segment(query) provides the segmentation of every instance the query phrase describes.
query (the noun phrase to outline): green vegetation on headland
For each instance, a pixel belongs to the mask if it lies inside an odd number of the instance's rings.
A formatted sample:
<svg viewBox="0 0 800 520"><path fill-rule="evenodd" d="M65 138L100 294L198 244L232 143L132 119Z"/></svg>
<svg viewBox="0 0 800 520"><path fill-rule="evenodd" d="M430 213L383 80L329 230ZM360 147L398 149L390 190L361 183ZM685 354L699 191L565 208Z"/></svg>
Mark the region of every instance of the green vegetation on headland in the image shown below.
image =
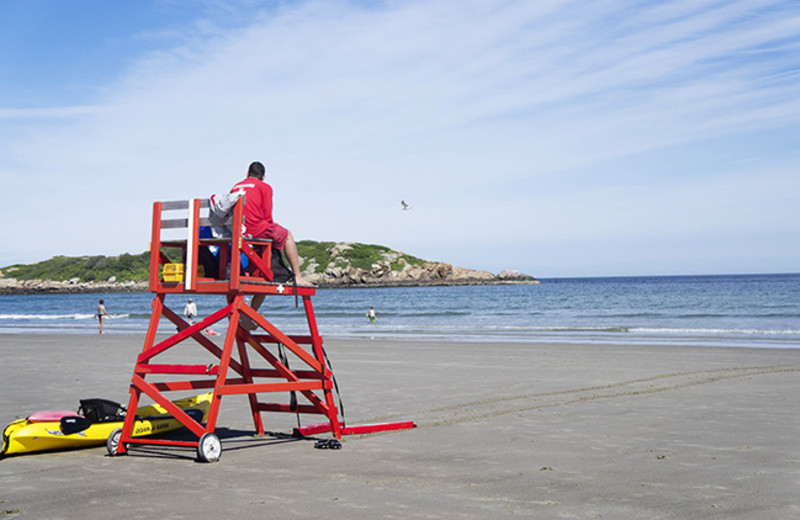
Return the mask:
<svg viewBox="0 0 800 520"><path fill-rule="evenodd" d="M496 275L486 271L477 271L454 266L448 263L427 261L380 245L353 243L320 242L305 240L297 243L303 277L319 287L380 287L397 286L538 283L533 277L516 271L502 271ZM17 264L0 269L0 294L55 292L119 292L146 291L148 286L150 254L146 252L137 255L125 254L112 257L98 256L67 257L58 256L45 261L27 265ZM181 263L180 250L172 248L163 251L172 262Z"/></svg>
<svg viewBox="0 0 800 520"><path fill-rule="evenodd" d="M81 282L107 281L113 278L117 282L139 282L148 280L150 255L148 251L135 255L127 253L111 257L98 255L77 257L57 256L47 260L31 264L17 264L1 268L0 277L22 280L42 280L65 281L76 279ZM356 243L348 243L346 247L334 242L321 242L304 240L297 243L298 253L302 260L301 270L313 273L323 273L331 265L345 268L349 265L359 269L368 270L375 264L384 260L389 254L392 258L391 270L401 270L405 263L412 265L423 265L426 261L413 256L393 251L386 246ZM173 257L175 249L164 250Z"/></svg>
<svg viewBox="0 0 800 520"><path fill-rule="evenodd" d="M371 244L349 243L344 247L334 242L320 242L306 240L297 242L298 254L302 259L301 270L305 272L322 273L331 265L346 268L349 264L358 269L370 270L374 264L380 263L388 256L392 257L391 270L401 270L406 263L412 265L423 265L426 261L410 255L396 252L385 246Z"/></svg>
<svg viewBox="0 0 800 520"><path fill-rule="evenodd" d="M56 256L48 260L27 265L17 264L2 268L2 274L4 278L14 278L20 280L44 280L65 281L75 279L83 282L106 281L112 278L119 282L132 281L143 281L148 279L150 252L145 252L137 255L123 254L115 257L97 256L84 256L78 257Z"/></svg>

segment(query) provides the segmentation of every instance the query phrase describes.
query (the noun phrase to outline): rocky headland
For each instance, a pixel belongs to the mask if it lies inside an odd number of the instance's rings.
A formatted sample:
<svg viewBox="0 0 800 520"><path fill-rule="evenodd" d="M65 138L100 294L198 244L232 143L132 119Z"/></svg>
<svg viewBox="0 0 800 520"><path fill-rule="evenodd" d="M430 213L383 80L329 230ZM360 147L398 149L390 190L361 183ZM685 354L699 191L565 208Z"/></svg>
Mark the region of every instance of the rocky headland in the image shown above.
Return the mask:
<svg viewBox="0 0 800 520"><path fill-rule="evenodd" d="M381 246L367 246L355 243L327 243L322 255L301 259L303 276L319 288L347 288L370 287L488 285L515 284L532 284L539 283L534 277L515 270L504 270L496 274L486 271L475 270L454 266L448 263L422 260ZM17 266L0 271L0 294L80 293L135 292L148 292L147 280L132 280L118 281L114 275L105 280L86 281L77 276L66 280L36 279L18 279L14 277ZM365 247L371 247L369 262L364 262L357 252L363 252Z"/></svg>
<svg viewBox="0 0 800 520"><path fill-rule="evenodd" d="M486 271L475 270L454 266L448 263L440 262L410 260L400 251L385 251L366 269L355 266L348 258L346 253L355 245L348 243L338 243L329 249L330 261L324 270L320 273L315 263L305 264L303 276L319 287L370 287L476 285L519 284L539 283L534 277L514 270L504 270L496 274Z"/></svg>

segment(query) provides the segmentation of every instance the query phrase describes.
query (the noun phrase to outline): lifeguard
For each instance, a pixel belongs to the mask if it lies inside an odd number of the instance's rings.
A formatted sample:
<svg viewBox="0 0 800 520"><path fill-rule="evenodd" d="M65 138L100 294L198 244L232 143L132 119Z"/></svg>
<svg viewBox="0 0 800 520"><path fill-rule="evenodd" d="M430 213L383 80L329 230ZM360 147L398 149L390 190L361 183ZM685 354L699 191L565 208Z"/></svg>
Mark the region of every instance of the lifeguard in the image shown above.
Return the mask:
<svg viewBox="0 0 800 520"><path fill-rule="evenodd" d="M300 269L296 243L291 232L274 221L272 213L273 207L273 191L271 186L263 181L266 169L261 162L256 161L250 164L247 177L233 186L231 193L241 192L247 197L247 203L244 208L244 225L243 234L256 238L264 238L271 239L274 248L285 252L287 259L294 274L297 285L306 286L313 285L303 277Z"/></svg>

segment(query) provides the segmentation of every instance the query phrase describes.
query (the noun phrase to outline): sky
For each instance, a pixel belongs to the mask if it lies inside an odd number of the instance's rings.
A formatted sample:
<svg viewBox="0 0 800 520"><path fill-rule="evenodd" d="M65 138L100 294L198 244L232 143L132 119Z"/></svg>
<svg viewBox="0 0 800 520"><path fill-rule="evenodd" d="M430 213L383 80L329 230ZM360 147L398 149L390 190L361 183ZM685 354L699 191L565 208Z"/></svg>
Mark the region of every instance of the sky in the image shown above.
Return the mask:
<svg viewBox="0 0 800 520"><path fill-rule="evenodd" d="M494 272L510 268L538 277L767 273L800 272L800 3L782 0L590 1L427 1L87 0L0 0L0 218L0 267L65 256L137 254L148 249L152 203L226 193L256 159L263 162L275 194L274 217L298 239L382 244L418 257ZM403 212L401 199L413 207Z"/></svg>

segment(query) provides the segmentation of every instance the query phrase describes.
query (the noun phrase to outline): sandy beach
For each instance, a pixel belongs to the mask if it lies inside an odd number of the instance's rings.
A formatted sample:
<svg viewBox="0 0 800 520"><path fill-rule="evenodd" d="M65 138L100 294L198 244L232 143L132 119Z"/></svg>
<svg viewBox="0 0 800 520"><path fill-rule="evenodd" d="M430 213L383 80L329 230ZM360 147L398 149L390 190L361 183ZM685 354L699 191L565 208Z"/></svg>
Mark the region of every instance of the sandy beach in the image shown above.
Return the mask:
<svg viewBox="0 0 800 520"><path fill-rule="evenodd" d="M141 448L124 457L108 457L105 448L6 457L0 461L0 517L62 519L149 516L184 518L457 518L776 519L800 518L800 367L800 350L523 343L407 342L327 340L326 345L342 394L348 425L391 420L414 420L417 429L343 438L343 450L314 450L314 440L277 435L255 438L245 396L228 396L223 402L217 431L224 445L221 460L213 464L197 463L193 450ZM0 425L41 409L76 409L79 398L104 397L126 403L131 370L144 338L137 335L0 335ZM289 434L298 421L293 415L264 414L267 429ZM303 425L319 422L314 416L302 416Z"/></svg>

